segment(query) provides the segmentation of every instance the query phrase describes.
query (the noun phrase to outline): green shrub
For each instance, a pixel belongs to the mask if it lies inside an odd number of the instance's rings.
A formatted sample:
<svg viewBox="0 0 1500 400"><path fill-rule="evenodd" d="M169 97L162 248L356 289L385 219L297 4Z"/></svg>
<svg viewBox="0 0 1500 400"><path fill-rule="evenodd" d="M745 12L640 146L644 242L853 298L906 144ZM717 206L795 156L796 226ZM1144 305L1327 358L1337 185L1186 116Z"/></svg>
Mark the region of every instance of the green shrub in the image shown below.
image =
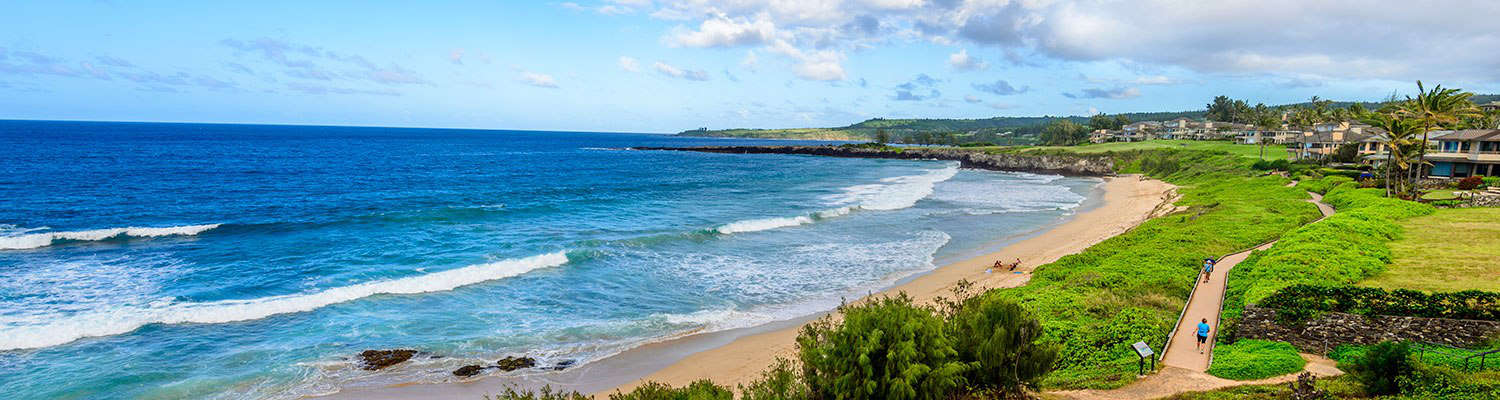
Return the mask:
<svg viewBox="0 0 1500 400"><path fill-rule="evenodd" d="M1296 348L1285 342L1246 339L1230 344L1221 344L1214 346L1212 364L1207 372L1211 375L1234 380L1251 380L1268 378L1293 373L1302 370L1306 362L1299 354Z"/></svg>
<svg viewBox="0 0 1500 400"><path fill-rule="evenodd" d="M841 307L842 323L836 323L828 316L805 326L797 338L804 378L816 398L868 399L945 399L950 393L963 386L967 365L958 360L958 354L945 331L945 323L931 308L915 306L905 292L895 296L872 299L860 305Z"/></svg>
<svg viewBox="0 0 1500 400"><path fill-rule="evenodd" d="M1467 372L1444 366L1418 363L1413 366L1411 373L1397 378L1397 386L1402 394L1401 398L1443 400L1500 399L1500 372Z"/></svg>
<svg viewBox="0 0 1500 400"><path fill-rule="evenodd" d="M1500 176L1492 176L1488 177L1483 177L1482 181L1486 187L1500 187Z"/></svg>
<svg viewBox="0 0 1500 400"><path fill-rule="evenodd" d="M1282 159L1271 161L1263 160L1258 160L1252 164L1251 168L1257 170L1263 170L1286 171L1290 169L1291 163L1287 160Z"/></svg>
<svg viewBox="0 0 1500 400"><path fill-rule="evenodd" d="M746 385L739 385L740 400L800 400L811 399L812 393L793 362L779 357L774 365L762 373L762 377Z"/></svg>
<svg viewBox="0 0 1500 400"><path fill-rule="evenodd" d="M648 382L627 393L616 393L609 396L609 400L733 400L733 393L727 388L705 379L692 382L687 387L677 388L657 382Z"/></svg>
<svg viewBox="0 0 1500 400"><path fill-rule="evenodd" d="M1278 315L1297 321L1305 320L1321 312L1336 312L1369 315L1384 315L1500 321L1500 293L1475 290L1452 292L1427 293L1403 289L1389 290L1380 288L1348 286L1328 286L1300 284L1286 287L1259 301L1258 305L1278 310Z"/></svg>
<svg viewBox="0 0 1500 400"><path fill-rule="evenodd" d="M544 387L538 391L531 391L529 390L519 391L513 386L505 388L504 392L498 395L486 395L482 398L486 400L592 400L594 397L581 394L577 392L554 392L550 385Z"/></svg>
<svg viewBox="0 0 1500 400"><path fill-rule="evenodd" d="M1354 181L1353 179L1345 176L1330 176L1320 179L1309 179L1298 182L1297 188L1321 194L1325 194L1335 187L1341 184Z"/></svg>
<svg viewBox="0 0 1500 400"><path fill-rule="evenodd" d="M950 322L950 330L960 359L972 367L967 375L969 387L993 390L1003 394L1020 395L1026 388L1036 389L1041 378L1050 371L1058 355L1058 346L1054 343L1041 343L1043 328L1032 314L1014 302L995 295L970 298Z"/></svg>
<svg viewBox="0 0 1500 400"><path fill-rule="evenodd" d="M1398 379L1411 373L1413 368L1411 360L1410 344L1403 342L1382 342L1365 349L1362 355L1352 360L1349 371L1364 386L1367 393L1377 395L1388 395L1400 393Z"/></svg>

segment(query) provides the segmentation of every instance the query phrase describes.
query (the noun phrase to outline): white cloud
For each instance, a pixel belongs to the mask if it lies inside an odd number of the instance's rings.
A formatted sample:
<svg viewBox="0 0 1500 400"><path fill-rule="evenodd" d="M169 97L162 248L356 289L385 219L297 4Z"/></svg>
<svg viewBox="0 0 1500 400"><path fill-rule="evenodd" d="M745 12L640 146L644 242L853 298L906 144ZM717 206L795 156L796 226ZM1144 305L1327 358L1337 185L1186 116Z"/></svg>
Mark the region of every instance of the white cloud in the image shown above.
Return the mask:
<svg viewBox="0 0 1500 400"><path fill-rule="evenodd" d="M1240 76L1269 74L1272 78L1313 77L1324 79L1428 79L1500 82L1500 35L1495 35L1493 15L1500 15L1500 2L1455 0L1416 2L1387 0L1225 0L1211 2L1084 0L852 0L838 1L736 0L732 1L664 0L652 3L652 17L685 21L696 28L678 27L663 40L671 45L687 47L758 47L791 58L793 71L805 79L838 77L848 53L914 39L935 43L966 43L995 46L1007 56L1024 53L1036 58L1069 61L1121 61L1148 67L1176 67L1202 73ZM1121 85L1159 85L1177 82L1144 76L1140 81L1121 80ZM965 50L949 62L956 68L981 65L964 63ZM822 52L837 54L814 61L799 57Z"/></svg>
<svg viewBox="0 0 1500 400"><path fill-rule="evenodd" d="M703 21L696 31L680 27L670 37L670 43L680 46L705 48L710 47L734 47L760 44L769 40L775 35L776 29L775 25L764 15L758 16L754 21L743 18L737 19L730 19L723 14Z"/></svg>
<svg viewBox="0 0 1500 400"><path fill-rule="evenodd" d="M709 75L704 70L687 70L662 62L655 62L653 67L656 71L666 76L682 79L697 81L705 81L709 80Z"/></svg>
<svg viewBox="0 0 1500 400"><path fill-rule="evenodd" d="M949 64L953 69L961 71L968 71L983 70L988 68L988 63L976 57L969 56L966 49L962 49L957 53L949 54Z"/></svg>
<svg viewBox="0 0 1500 400"><path fill-rule="evenodd" d="M618 60L618 64L620 67L622 69L629 72L640 72L640 66L638 61L634 58L626 56L621 56Z"/></svg>
<svg viewBox="0 0 1500 400"><path fill-rule="evenodd" d="M557 82L551 75L531 72L522 72L520 79L523 83L533 86L545 88L558 88Z"/></svg>

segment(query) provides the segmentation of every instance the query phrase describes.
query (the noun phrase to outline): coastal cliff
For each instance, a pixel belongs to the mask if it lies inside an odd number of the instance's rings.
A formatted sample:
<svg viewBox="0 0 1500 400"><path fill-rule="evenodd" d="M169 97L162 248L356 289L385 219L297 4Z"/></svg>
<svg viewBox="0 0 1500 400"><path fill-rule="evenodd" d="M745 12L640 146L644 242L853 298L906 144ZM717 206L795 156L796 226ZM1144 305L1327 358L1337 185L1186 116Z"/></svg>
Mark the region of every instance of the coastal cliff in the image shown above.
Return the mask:
<svg viewBox="0 0 1500 400"><path fill-rule="evenodd" d="M945 148L886 148L843 146L708 146L704 147L635 147L634 150L658 150L740 154L788 154L856 158L917 159L959 161L964 168L1019 172L1057 174L1069 176L1114 176L1114 161L1107 157L1096 157L1069 155L997 154L968 150Z"/></svg>

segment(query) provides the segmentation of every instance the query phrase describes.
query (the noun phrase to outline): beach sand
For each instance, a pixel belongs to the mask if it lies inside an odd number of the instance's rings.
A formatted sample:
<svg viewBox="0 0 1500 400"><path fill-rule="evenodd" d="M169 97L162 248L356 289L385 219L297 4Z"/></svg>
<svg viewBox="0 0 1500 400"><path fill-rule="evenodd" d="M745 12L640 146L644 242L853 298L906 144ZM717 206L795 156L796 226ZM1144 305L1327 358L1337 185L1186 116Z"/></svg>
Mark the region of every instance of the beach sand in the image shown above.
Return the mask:
<svg viewBox="0 0 1500 400"><path fill-rule="evenodd" d="M754 380L779 357L795 358L795 338L801 326L822 315L814 315L790 321L782 321L756 327L685 336L644 345L605 359L561 372L517 377L492 377L459 383L402 385L380 388L348 388L325 398L384 399L438 398L473 399L500 391L508 384L529 388L549 385L554 388L596 393L601 399L617 391L628 391L645 382L654 381L680 386L704 378L732 387ZM1103 193L1098 204L1082 209L1068 220L990 253L949 264L902 282L875 295L905 292L922 304L941 296L951 296L954 285L963 280L974 282L976 288L1003 288L1023 285L1029 280L1032 269L1129 230L1147 219L1170 212L1175 195L1173 186L1164 182L1129 175L1105 179L1098 189ZM997 259L1009 263L1019 259L1022 265L1015 272L999 269L987 273Z"/></svg>

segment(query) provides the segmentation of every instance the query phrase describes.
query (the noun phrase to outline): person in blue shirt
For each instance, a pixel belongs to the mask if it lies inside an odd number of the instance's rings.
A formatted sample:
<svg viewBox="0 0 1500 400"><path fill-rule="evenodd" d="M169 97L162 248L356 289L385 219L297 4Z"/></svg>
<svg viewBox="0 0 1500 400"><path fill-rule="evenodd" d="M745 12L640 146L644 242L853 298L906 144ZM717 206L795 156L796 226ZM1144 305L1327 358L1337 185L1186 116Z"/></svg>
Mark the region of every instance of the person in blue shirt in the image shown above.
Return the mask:
<svg viewBox="0 0 1500 400"><path fill-rule="evenodd" d="M1208 258L1204 260L1203 275L1203 282L1208 282L1212 272L1215 262L1213 258Z"/></svg>
<svg viewBox="0 0 1500 400"><path fill-rule="evenodd" d="M1201 355L1204 351L1203 348L1207 340L1210 329L1210 327L1205 317L1197 326L1197 347Z"/></svg>

